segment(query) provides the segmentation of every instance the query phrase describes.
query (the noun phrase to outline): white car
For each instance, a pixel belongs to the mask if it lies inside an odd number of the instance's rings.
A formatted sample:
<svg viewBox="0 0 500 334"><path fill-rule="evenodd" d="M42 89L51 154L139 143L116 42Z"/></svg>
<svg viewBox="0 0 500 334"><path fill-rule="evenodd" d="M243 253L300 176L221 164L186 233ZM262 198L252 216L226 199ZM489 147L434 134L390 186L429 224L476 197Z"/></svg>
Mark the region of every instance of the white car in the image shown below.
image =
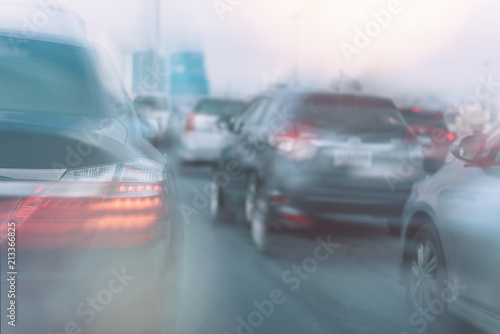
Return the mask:
<svg viewBox="0 0 500 334"><path fill-rule="evenodd" d="M203 98L197 102L192 112L188 113L185 120L185 129L182 137L180 158L183 163L193 162L200 163L212 163L217 159L222 148L226 137L227 131L224 125L224 120L241 115L246 106L246 102L236 100L209 98Z"/></svg>
<svg viewBox="0 0 500 334"><path fill-rule="evenodd" d="M154 144L157 144L165 142L171 143L175 143L179 136L180 122L180 118L167 95L160 92L145 92L136 94L134 101L134 105L137 112L140 117L143 118L145 123L150 124L156 123L154 127L157 131L156 136L146 138Z"/></svg>

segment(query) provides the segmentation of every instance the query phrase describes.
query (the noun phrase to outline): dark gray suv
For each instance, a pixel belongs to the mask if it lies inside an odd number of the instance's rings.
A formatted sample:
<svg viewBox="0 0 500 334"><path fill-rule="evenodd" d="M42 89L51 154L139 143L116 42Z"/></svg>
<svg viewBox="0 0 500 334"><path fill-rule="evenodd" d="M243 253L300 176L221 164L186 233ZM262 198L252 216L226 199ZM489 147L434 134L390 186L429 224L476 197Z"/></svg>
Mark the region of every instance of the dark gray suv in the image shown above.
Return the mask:
<svg viewBox="0 0 500 334"><path fill-rule="evenodd" d="M285 228L306 229L333 221L374 222L386 223L392 232L399 233L401 213L414 181L422 175L421 151L413 134L391 101L387 99L366 96L328 93L298 93L283 92L257 97L241 117L233 122L230 127L234 135L223 151L212 173L212 189L219 196L213 196L212 211L215 220L220 221L230 210L251 226L253 239L259 249L266 250L270 247L269 234Z"/></svg>

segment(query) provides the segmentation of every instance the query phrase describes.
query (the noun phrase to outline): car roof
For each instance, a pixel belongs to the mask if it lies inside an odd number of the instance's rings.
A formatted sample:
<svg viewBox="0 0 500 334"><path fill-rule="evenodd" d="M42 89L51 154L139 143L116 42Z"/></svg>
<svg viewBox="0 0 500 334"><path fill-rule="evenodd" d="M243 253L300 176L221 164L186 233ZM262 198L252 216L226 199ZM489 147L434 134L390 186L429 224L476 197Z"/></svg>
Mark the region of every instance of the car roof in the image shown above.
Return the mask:
<svg viewBox="0 0 500 334"><path fill-rule="evenodd" d="M75 13L59 8L44 6L36 6L24 4L2 4L0 7L0 36L4 37L35 41L40 41L87 48L89 45L86 35L85 26L83 22Z"/></svg>
<svg viewBox="0 0 500 334"><path fill-rule="evenodd" d="M228 98L210 97L204 97L197 100L197 103L208 101L214 102L229 103L238 103L245 104L248 103L244 100L239 99L235 98Z"/></svg>
<svg viewBox="0 0 500 334"><path fill-rule="evenodd" d="M355 102L359 104L371 105L379 107L390 107L395 108L393 101L389 98L364 94L348 93L326 92L317 91L313 92L288 90L281 90L264 93L263 96L272 96L276 98L289 99L296 99L299 101L313 103L335 102L346 103Z"/></svg>
<svg viewBox="0 0 500 334"><path fill-rule="evenodd" d="M144 91L140 92L136 92L133 97L134 99L139 98L163 98L167 100L169 100L169 96L167 93L161 92L151 92Z"/></svg>

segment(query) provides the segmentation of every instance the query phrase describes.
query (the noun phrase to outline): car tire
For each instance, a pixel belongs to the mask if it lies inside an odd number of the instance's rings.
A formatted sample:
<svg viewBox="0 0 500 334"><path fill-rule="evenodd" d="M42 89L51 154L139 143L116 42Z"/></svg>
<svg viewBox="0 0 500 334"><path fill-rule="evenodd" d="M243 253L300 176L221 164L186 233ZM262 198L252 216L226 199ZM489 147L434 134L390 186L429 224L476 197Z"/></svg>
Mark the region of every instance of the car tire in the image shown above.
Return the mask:
<svg viewBox="0 0 500 334"><path fill-rule="evenodd" d="M223 223L227 221L227 217L228 215L226 205L225 207L223 192L222 188L212 179L210 183L210 209L211 221L215 224Z"/></svg>
<svg viewBox="0 0 500 334"><path fill-rule="evenodd" d="M259 190L258 179L256 174L252 173L249 177L247 185L247 190L246 190L244 206L243 219L246 225L249 226L251 225L253 216L255 210L256 204L257 194Z"/></svg>
<svg viewBox="0 0 500 334"><path fill-rule="evenodd" d="M460 333L463 326L457 326L457 320L447 312L447 300L443 300L453 292L447 287L448 281L448 275L444 255L438 233L432 225L428 224L420 228L416 233L410 244L408 258L406 264L407 275L406 284L406 294L410 318L413 319L414 329L419 332L436 333L448 332L453 328L453 333ZM421 315L429 314L428 319Z"/></svg>
<svg viewBox="0 0 500 334"><path fill-rule="evenodd" d="M273 235L275 232L269 224L269 204L267 199L264 193L263 187L261 187L256 197L256 205L251 221L250 225L252 240L254 245L258 251L264 254L269 254L274 249Z"/></svg>

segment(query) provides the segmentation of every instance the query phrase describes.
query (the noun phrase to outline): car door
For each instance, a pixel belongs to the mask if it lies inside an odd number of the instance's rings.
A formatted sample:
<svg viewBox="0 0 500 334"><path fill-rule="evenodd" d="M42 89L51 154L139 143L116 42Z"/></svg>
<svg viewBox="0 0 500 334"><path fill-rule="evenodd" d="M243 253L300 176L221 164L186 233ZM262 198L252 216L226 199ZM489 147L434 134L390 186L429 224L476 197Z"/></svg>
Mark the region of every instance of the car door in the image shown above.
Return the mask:
<svg viewBox="0 0 500 334"><path fill-rule="evenodd" d="M263 140L263 134L267 130L263 122L264 116L268 110L272 100L270 97L264 97L260 99L259 103L254 112L250 115L242 126L240 139L241 137L240 151L242 163L247 171L255 170L260 156L260 153L265 147Z"/></svg>
<svg viewBox="0 0 500 334"><path fill-rule="evenodd" d="M445 197L442 204L448 204L443 211L446 218L445 228L447 233L451 261L448 265L450 273L455 285L461 286L460 293L460 298L464 301L492 314L500 316L500 262L499 258L500 246L500 154L498 149L500 145L500 135L496 135L489 140L486 147L485 155L490 157L490 163L484 166L458 161L458 177L454 183L450 183L445 191L440 193Z"/></svg>
<svg viewBox="0 0 500 334"><path fill-rule="evenodd" d="M258 110L262 102L262 98L257 98L249 105L247 109L240 118L236 120L233 126L232 136L229 137L226 145L221 154L221 158L219 162L218 171L220 177L224 179L223 174L227 180L220 181L223 186L223 191L229 201L239 201L245 192L245 182L244 171L249 162L247 160L252 160L251 148L245 140L250 127L249 123L253 116Z"/></svg>

